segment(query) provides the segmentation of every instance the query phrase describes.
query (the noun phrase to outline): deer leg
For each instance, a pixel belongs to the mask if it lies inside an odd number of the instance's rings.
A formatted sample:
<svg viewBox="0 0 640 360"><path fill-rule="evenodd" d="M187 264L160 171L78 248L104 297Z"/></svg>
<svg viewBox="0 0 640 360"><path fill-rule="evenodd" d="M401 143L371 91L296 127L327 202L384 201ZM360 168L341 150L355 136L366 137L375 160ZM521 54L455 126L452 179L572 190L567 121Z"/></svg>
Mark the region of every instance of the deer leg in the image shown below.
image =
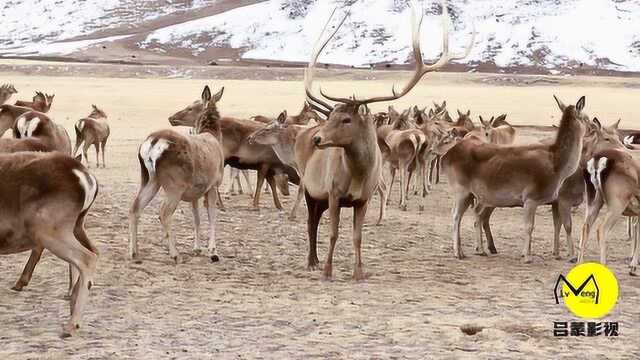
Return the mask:
<svg viewBox="0 0 640 360"><path fill-rule="evenodd" d="M285 196L289 196L290 195L289 186L288 176L286 174L279 172L275 177L277 186L280 191L281 194Z"/></svg>
<svg viewBox="0 0 640 360"><path fill-rule="evenodd" d="M636 276L636 272L638 264L640 252L639 240L640 226L640 222L636 217L635 220L633 232L632 250L632 257L630 265L630 276Z"/></svg>
<svg viewBox="0 0 640 360"><path fill-rule="evenodd" d="M400 160L399 164L400 182L400 199L399 206L400 210L405 211L407 211L406 195L405 191L406 173L406 166Z"/></svg>
<svg viewBox="0 0 640 360"><path fill-rule="evenodd" d="M362 259L361 255L362 235L362 230L367 209L368 205L368 201L364 205L358 206L354 206L353 231L353 241L355 260L353 278L356 281L361 281L366 279L366 275L363 269Z"/></svg>
<svg viewBox="0 0 640 360"><path fill-rule="evenodd" d="M593 225L598 217L603 206L604 202L599 192L597 192L595 198L587 202L586 214L585 215L585 220L582 228L578 255L575 261L578 263L582 263L584 260L584 255L586 248L587 244L589 240ZM574 258L569 261L573 262Z"/></svg>
<svg viewBox="0 0 640 360"><path fill-rule="evenodd" d="M378 183L378 187L377 189L380 196L380 208L378 222L377 220L376 226L382 225L381 224L386 212L386 205L388 193L384 179L384 178L381 173L380 178Z"/></svg>
<svg viewBox="0 0 640 360"><path fill-rule="evenodd" d="M483 219L482 215L483 215L485 207L478 202L477 202L473 209L474 211L474 215L475 219L474 223L474 227L476 234L476 246L475 251L477 255L483 256L487 256L484 246L483 241L482 231Z"/></svg>
<svg viewBox="0 0 640 360"><path fill-rule="evenodd" d="M137 230L140 214L156 195L160 188L159 185L155 179L150 179L148 183L142 185L133 203L129 213L129 229L130 233L129 242L129 254L131 260L138 256L138 251Z"/></svg>
<svg viewBox="0 0 640 360"><path fill-rule="evenodd" d="M261 193L265 178L265 175L267 171L265 168L258 169L256 188L253 202L253 206L254 210L259 210L260 193Z"/></svg>
<svg viewBox="0 0 640 360"><path fill-rule="evenodd" d="M497 252L491 230L490 225L490 218L495 208L491 207L485 207L485 208L481 216L481 220L483 228L487 241L487 246L491 254L497 254Z"/></svg>
<svg viewBox="0 0 640 360"><path fill-rule="evenodd" d="M236 185L237 172L238 170L236 168L232 167L230 167L229 175L230 181L231 184L229 189L228 192L231 195L235 195L236 193L235 187Z"/></svg>
<svg viewBox="0 0 640 360"><path fill-rule="evenodd" d="M456 199L454 204L453 213L453 244L454 256L459 259L464 259L465 256L461 247L460 230L460 224L463 216L466 211L471 204L473 200L473 198L470 193L462 193L456 194Z"/></svg>
<svg viewBox="0 0 640 360"><path fill-rule="evenodd" d="M72 157L75 157L78 150L83 141L81 137L77 135L75 145L72 153Z"/></svg>
<svg viewBox="0 0 640 360"><path fill-rule="evenodd" d="M442 156L437 156L435 160L436 164L436 173L435 184L439 184L440 182L440 177L442 165Z"/></svg>
<svg viewBox="0 0 640 360"><path fill-rule="evenodd" d="M97 258L97 254L91 251L77 240L71 231L67 230L61 233L52 229L56 227L52 225L50 231L46 231L39 232L36 236L41 244L55 255L71 264L79 273L79 277L73 288L70 304L71 306L71 318L69 323L64 326L62 336L67 337L73 335L81 325L81 318L88 296L89 291L93 284L93 278L95 273Z"/></svg>
<svg viewBox="0 0 640 360"><path fill-rule="evenodd" d="M13 285L12 290L17 291L22 291L22 289L28 285L32 277L33 272L35 268L41 257L42 253L44 249L41 247L37 247L32 250L27 263L21 275L14 286Z"/></svg>
<svg viewBox="0 0 640 360"><path fill-rule="evenodd" d="M326 208L324 206L314 199L305 191L305 195L308 212L308 219L307 223L308 227L309 244L308 263L307 270L314 270L318 269L319 262L317 254L317 241L318 227L322 214Z"/></svg>
<svg viewBox="0 0 640 360"><path fill-rule="evenodd" d="M90 146L90 144L89 143L85 141L85 142L83 145L83 158L86 163L87 168L91 167L90 166L90 162L88 158L87 151Z"/></svg>
<svg viewBox="0 0 640 360"><path fill-rule="evenodd" d="M332 280L332 261L336 243L338 238L340 217L340 213L339 198L329 195L329 201L330 231L330 245L323 271L323 280Z"/></svg>
<svg viewBox="0 0 640 360"><path fill-rule="evenodd" d="M387 205L389 205L390 201L391 194L394 182L395 182L396 170L397 169L390 164L390 168L391 180L389 185L389 189L387 199Z"/></svg>
<svg viewBox="0 0 640 360"><path fill-rule="evenodd" d="M616 204L608 204L608 211L605 216L603 221L600 224L597 231L597 238L600 248L600 263L606 266L607 262L607 253L606 238L609 233L611 229L615 224L622 216L623 211L627 207L617 206L618 204L616 201Z"/></svg>
<svg viewBox="0 0 640 360"><path fill-rule="evenodd" d="M525 236L523 250L524 263L527 264L532 262L532 253L531 248L533 232L535 225L535 214L538 204L530 200L525 202L524 207L524 222Z"/></svg>
<svg viewBox="0 0 640 360"><path fill-rule="evenodd" d="M216 214L215 197L217 196L213 189L210 189L206 195L209 200L208 203L207 209L209 224L209 233L208 254L212 262L216 262L220 261L220 257L217 251L216 238L216 232L215 228L216 222Z"/></svg>
<svg viewBox="0 0 640 360"><path fill-rule="evenodd" d="M572 225L571 204L559 203L560 222L562 223L565 230L567 241L568 252L569 258L573 258L575 255L575 245L572 234Z"/></svg>
<svg viewBox="0 0 640 360"><path fill-rule="evenodd" d="M95 142L94 145L94 146L96 153L96 167L99 168L99 152L100 154L99 142Z"/></svg>
<svg viewBox="0 0 640 360"><path fill-rule="evenodd" d="M561 259L559 246L560 240L560 232L562 224L560 217L559 204L557 200L552 203L552 213L554 232L553 245L553 249L552 254L557 260Z"/></svg>
<svg viewBox="0 0 640 360"><path fill-rule="evenodd" d="M283 210L283 208L278 196L276 180L274 176L269 175L268 177L267 175L267 180L268 184L272 191L273 198L275 207L279 210Z"/></svg>
<svg viewBox="0 0 640 360"><path fill-rule="evenodd" d="M168 193L166 198L163 203L161 207L160 214L160 221L163 227L166 237L169 249L169 254L176 264L180 263L181 259L175 244L175 236L172 230L172 217L178 205L181 198L181 194L174 194Z"/></svg>
<svg viewBox="0 0 640 360"><path fill-rule="evenodd" d="M427 155L426 158L422 158L422 159L419 163L419 179L420 181L419 188L421 192L422 196L422 203L423 203L420 207L420 211L424 211L424 197L429 194L428 193L426 187L426 177L428 173L429 159L430 155Z"/></svg>
<svg viewBox="0 0 640 360"><path fill-rule="evenodd" d="M194 236L193 251L197 254L201 252L200 243L199 245L200 239L200 218L198 206L199 206L198 200L191 201L191 208L193 217L194 231Z"/></svg>
<svg viewBox="0 0 640 360"><path fill-rule="evenodd" d="M101 144L101 148L102 160L103 168L106 168L105 153L105 149L107 141L106 138Z"/></svg>
<svg viewBox="0 0 640 360"><path fill-rule="evenodd" d="M237 183L238 187L238 192L239 194L243 194L244 192L244 190L242 186L240 173L246 170L240 170L236 169L233 180Z"/></svg>
<svg viewBox="0 0 640 360"><path fill-rule="evenodd" d="M292 208L289 218L291 220L295 220L297 215L298 208L303 196L304 196L304 186L301 178L300 181L298 188L297 196L293 207Z"/></svg>
<svg viewBox="0 0 640 360"><path fill-rule="evenodd" d="M244 178L248 189L248 193L253 193L254 191L251 184L248 170L242 170L241 173L242 174Z"/></svg>
<svg viewBox="0 0 640 360"><path fill-rule="evenodd" d="M432 190L435 179L435 174L437 167L437 157L434 157L430 158L428 180L426 188L427 194Z"/></svg>

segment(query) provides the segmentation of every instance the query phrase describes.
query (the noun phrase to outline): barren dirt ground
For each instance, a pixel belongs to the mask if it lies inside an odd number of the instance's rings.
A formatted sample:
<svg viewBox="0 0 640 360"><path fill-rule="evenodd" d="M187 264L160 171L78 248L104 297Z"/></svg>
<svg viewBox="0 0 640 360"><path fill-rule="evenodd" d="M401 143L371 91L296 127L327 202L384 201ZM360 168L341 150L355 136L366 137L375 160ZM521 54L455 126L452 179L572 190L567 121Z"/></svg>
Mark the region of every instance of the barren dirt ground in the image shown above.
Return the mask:
<svg viewBox="0 0 640 360"><path fill-rule="evenodd" d="M107 111L112 132L107 149L107 169L95 169L94 152L90 152L92 170L102 185L87 222L88 233L101 251L96 278L78 337L60 340L61 325L69 316L68 302L63 299L67 286L67 266L48 252L36 269L32 283L20 294L10 290L27 260L28 253L0 257L0 358L66 359L113 358L144 359L177 358L399 358L490 359L501 358L640 358L640 279L629 277L626 259L630 246L622 222L614 229L609 242L609 261L620 282L620 303L605 320L621 322L618 338L553 338L553 322L574 320L564 306L554 304L553 287L557 276L569 270L563 234L563 261L551 257L552 226L550 208L539 208L533 246L534 264L524 265L519 259L522 228L521 209L496 210L492 222L499 254L487 257L473 255L472 217L468 212L462 227L465 261L453 259L451 241L451 197L445 179L428 198L426 211L419 213L416 196L410 199L408 213L397 210L398 186L394 188L392 204L382 226L374 226L380 201L376 196L367 216L363 253L368 280L360 284L352 281L351 209L343 210L340 236L334 261L335 281L321 282L319 272L306 271L306 209L301 209L296 222L275 210L270 195L263 195L259 212L250 210L250 195L225 196L227 211L218 215L218 248L223 261L216 263L192 253L192 225L189 207L184 203L175 214L174 227L184 262L176 266L168 256L158 219L159 195L145 211L140 227L142 264L127 261L128 209L140 183L136 148L150 131L168 127L167 116L198 98L205 80L130 79L74 77L25 76L15 72L0 73L0 82L14 82L20 99L30 98L35 89L57 94L50 114L73 134L73 123L95 103ZM587 95L587 111L608 123L622 116L624 128L640 128L640 80L624 79L628 85L614 86L574 77L569 85L508 86L483 84L464 74L440 74L425 78L416 90L396 105L400 107L416 103L427 107L434 100L448 99L450 109L470 109L474 115L508 113L513 124L550 125L559 120L552 94L556 93L567 102L574 102L579 95ZM215 80L208 84L227 88L220 106L223 115L246 116L299 110L303 97L301 81L261 81ZM326 81L323 87L349 95L390 92L392 78L376 81ZM327 252L327 221L321 223L319 248L321 261ZM485 329L472 337L461 333L461 325L481 325ZM520 130L520 143L550 134ZM574 236L581 230L582 208L574 213ZM593 239L588 252L588 259L598 258ZM283 198L288 210L294 198ZM204 237L207 224L203 218Z"/></svg>

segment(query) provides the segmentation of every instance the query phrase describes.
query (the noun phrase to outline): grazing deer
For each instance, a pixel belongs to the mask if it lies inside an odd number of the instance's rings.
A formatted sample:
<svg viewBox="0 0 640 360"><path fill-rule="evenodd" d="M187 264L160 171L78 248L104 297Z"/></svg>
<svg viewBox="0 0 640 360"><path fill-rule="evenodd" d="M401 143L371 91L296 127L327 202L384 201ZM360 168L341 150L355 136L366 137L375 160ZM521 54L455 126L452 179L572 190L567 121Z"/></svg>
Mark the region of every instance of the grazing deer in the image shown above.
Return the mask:
<svg viewBox="0 0 640 360"><path fill-rule="evenodd" d="M15 103L16 106L20 106L32 108L33 110L41 112L46 113L50 110L55 94L50 95L37 91L35 96L33 97L32 101L22 101L20 100Z"/></svg>
<svg viewBox="0 0 640 360"><path fill-rule="evenodd" d="M600 250L600 263L607 264L607 249L606 238L613 225L623 216L632 216L636 217L640 215L640 164L626 149L609 149L596 153L589 162L585 174L585 179L587 195L587 210L580 243L580 249L577 261L582 264L593 224L600 216L603 205L607 204L607 211L599 225L596 234ZM638 230L640 226L637 222L632 247L632 257L630 265L630 274L635 277L638 264L640 250L638 242Z"/></svg>
<svg viewBox="0 0 640 360"><path fill-rule="evenodd" d="M334 107L312 93L313 74L318 58L322 51L344 23L346 16L324 42L320 40L328 27L331 17L320 36L305 73L305 86L308 102L315 105L316 110L324 108L321 112L328 118L324 125L302 131L298 136L295 145L296 162L302 175L308 210L308 230L310 249L308 257L308 267L313 270L318 264L316 247L318 225L323 212L328 208L330 213L330 245L322 276L329 280L332 276L332 265L333 255L338 236L341 207L354 207L353 228L353 240L355 259L353 278L362 281L365 277L361 255L362 227L370 199L379 185L382 172L382 155L377 143L376 127L368 106L373 103L390 101L398 99L409 93L425 74L437 70L453 58L448 52L448 16L446 1L443 1L443 16L446 20L443 25L443 55L434 65L424 65L420 47L420 25L422 17L418 20L414 6L412 6L412 25L413 45L416 67L414 75L399 93L394 90L392 95L365 99L333 97L321 91L321 96L338 104Z"/></svg>
<svg viewBox="0 0 640 360"><path fill-rule="evenodd" d="M460 243L460 223L464 213L475 199L476 204L474 210L477 224L481 223L480 216L486 208L509 207L524 207L525 237L523 244L523 254L525 263L531 263L531 243L534 226L535 212L538 206L555 200L564 181L578 169L586 126L581 113L585 104L585 98L581 97L575 106L565 106L555 142L550 145L501 146L487 143L475 137L466 138L450 150L443 159L450 185L455 195L453 214L453 246L455 256L459 259L465 258Z"/></svg>
<svg viewBox="0 0 640 360"><path fill-rule="evenodd" d="M72 154L75 156L80 146L83 145L82 151L83 157L89 168L89 160L87 156L87 149L92 145L94 145L96 152L96 167L99 167L99 154L102 153L102 164L104 169L106 167L105 156L105 149L108 138L110 134L110 129L107 121L107 117L106 113L95 105L92 105L92 112L85 118L79 120L74 127L76 135L76 142Z"/></svg>
<svg viewBox="0 0 640 360"><path fill-rule="evenodd" d="M96 178L79 162L65 155L53 153L22 152L15 154L0 154L0 210L3 215L0 225L0 254L5 255L31 251L31 255L14 289L18 291L28 284L42 253L46 249L65 261L75 270L72 280L71 307L71 319L63 328L63 337L72 336L80 326L82 313L94 280L98 251L85 232L84 224L87 213L92 205L98 192L98 184Z"/></svg>
<svg viewBox="0 0 640 360"><path fill-rule="evenodd" d="M4 84L0 86L0 105L2 105L7 102L10 97L18 92L12 84Z"/></svg>
<svg viewBox="0 0 640 360"><path fill-rule="evenodd" d="M68 134L63 126L54 122L50 117L43 113L35 111L28 111L18 116L12 128L15 139L0 139L2 141L13 144L28 143L24 141L21 142L17 140L26 140L30 138L35 138L40 139L49 151L57 151L67 155L71 155L71 142ZM8 140L14 140L12 143Z"/></svg>
<svg viewBox="0 0 640 360"><path fill-rule="evenodd" d="M572 235L572 222L571 209L581 205L583 201L585 188L583 174L587 166L587 162L596 152L611 148L623 148L618 132L619 121L607 127L602 126L598 119L594 117L592 125L588 127L588 131L583 138L583 146L578 169L564 181L555 200L547 204L552 206L553 223L554 227L553 254L556 259L560 259L560 233L562 226L565 229L570 260L574 261L574 243ZM484 230L487 240L489 251L495 255L496 251L489 223L493 208L485 208L479 217L481 224L475 223L477 238L477 246L476 250L480 255L485 253L482 247L482 230ZM541 144L553 144L554 138L541 140ZM557 99L561 112L567 107Z"/></svg>
<svg viewBox="0 0 640 360"><path fill-rule="evenodd" d="M489 143L501 145L512 145L515 139L516 131L506 120L506 114L502 114L496 118L492 117L490 120L486 121L480 115L479 117L482 127L481 131L484 138Z"/></svg>
<svg viewBox="0 0 640 360"><path fill-rule="evenodd" d="M202 95L203 110L195 124L196 134L187 136L173 130L163 130L152 133L140 146L138 154L141 171L141 186L129 213L130 233L129 254L132 259L138 257L137 228L140 214L162 187L166 195L161 207L160 218L168 243L170 256L176 263L180 262L172 228L172 216L180 201L191 202L194 221L195 234L193 249L197 254L200 250L200 220L197 201L204 196L208 214L210 228L208 250L208 255L214 263L220 260L216 245L215 223L216 219L216 201L219 200L218 189L223 180L224 158L219 114L217 106L224 92L224 87L212 97L209 87L205 86Z"/></svg>

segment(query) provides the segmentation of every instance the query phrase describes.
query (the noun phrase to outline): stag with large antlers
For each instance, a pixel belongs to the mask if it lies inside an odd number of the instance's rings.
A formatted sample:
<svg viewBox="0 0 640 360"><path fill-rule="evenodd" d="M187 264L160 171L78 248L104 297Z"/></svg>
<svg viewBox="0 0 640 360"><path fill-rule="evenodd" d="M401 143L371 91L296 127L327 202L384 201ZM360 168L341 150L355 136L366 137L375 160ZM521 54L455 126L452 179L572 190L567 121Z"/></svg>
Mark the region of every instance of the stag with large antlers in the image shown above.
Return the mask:
<svg viewBox="0 0 640 360"><path fill-rule="evenodd" d="M448 15L446 1L443 1L443 55L434 65L424 65L420 45L420 27L423 16L417 16L415 4L412 2L412 35L416 69L412 77L400 91L393 90L391 95L362 99L331 96L321 90L320 93L328 102L313 94L312 81L318 57L346 20L346 16L326 40L321 40L331 19L331 16L319 39L305 73L305 86L308 102L318 111L326 115L328 119L324 125L306 130L299 135L295 145L296 162L302 174L308 210L308 229L309 243L308 266L311 270L319 265L316 248L319 221L324 211L329 209L331 226L330 235L330 245L323 271L323 278L330 279L333 273L332 269L333 255L338 236L341 207L354 207L353 230L353 241L355 260L353 276L354 280L361 280L365 278L361 255L362 229L369 202L381 179L382 157L377 143L376 126L368 105L375 103L396 100L409 93L425 74L437 70L456 57L450 55L448 51ZM329 105L328 100L338 104L334 106ZM469 46L465 55L471 50Z"/></svg>

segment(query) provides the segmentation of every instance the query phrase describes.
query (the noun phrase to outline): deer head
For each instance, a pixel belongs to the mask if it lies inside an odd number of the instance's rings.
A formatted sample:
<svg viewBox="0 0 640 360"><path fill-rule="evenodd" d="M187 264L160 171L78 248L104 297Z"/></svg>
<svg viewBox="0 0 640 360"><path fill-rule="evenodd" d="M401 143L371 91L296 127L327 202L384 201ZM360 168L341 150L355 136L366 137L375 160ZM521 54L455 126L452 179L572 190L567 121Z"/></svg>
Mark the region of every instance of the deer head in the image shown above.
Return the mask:
<svg viewBox="0 0 640 360"><path fill-rule="evenodd" d="M279 115L277 119L266 125L262 128L256 131L247 138L247 141L251 144L257 143L263 145L275 145L281 142L281 137L289 125L287 122L287 114L286 110Z"/></svg>
<svg viewBox="0 0 640 360"><path fill-rule="evenodd" d="M217 137L221 136L221 131L219 122L220 116L217 108L217 104L220 100L224 92L224 88L223 86L219 92L212 96L210 89L207 84L202 93L201 98L203 109L198 118L195 125L195 130L197 134L208 132L212 133Z"/></svg>
<svg viewBox="0 0 640 360"><path fill-rule="evenodd" d="M107 114L102 110L97 107L96 105L92 104L92 111L88 117L96 119L105 118L107 118Z"/></svg>
<svg viewBox="0 0 640 360"><path fill-rule="evenodd" d="M168 118L169 121L172 126L194 126L198 118L203 110L203 105L201 100L197 100L190 105L183 109L177 112Z"/></svg>

